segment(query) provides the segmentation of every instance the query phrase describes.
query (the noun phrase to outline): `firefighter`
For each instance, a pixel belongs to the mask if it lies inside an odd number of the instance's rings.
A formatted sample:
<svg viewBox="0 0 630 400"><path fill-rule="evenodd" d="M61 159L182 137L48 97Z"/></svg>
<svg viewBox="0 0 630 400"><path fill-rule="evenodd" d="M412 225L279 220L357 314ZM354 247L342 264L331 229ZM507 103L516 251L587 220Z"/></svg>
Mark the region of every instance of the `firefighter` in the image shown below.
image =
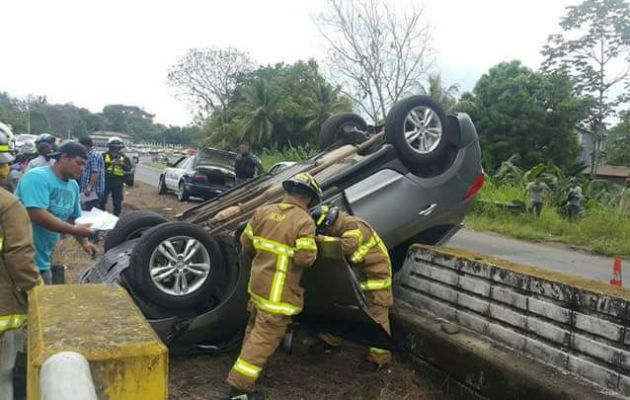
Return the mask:
<svg viewBox="0 0 630 400"><path fill-rule="evenodd" d="M113 212L116 216L120 215L122 207L124 185L125 179L125 174L132 170L132 165L130 160L122 151L124 144L122 140L118 137L111 137L108 141L108 151L103 154L103 158L105 166L105 188L102 196L100 200L99 208L105 211L110 191L112 196Z"/></svg>
<svg viewBox="0 0 630 400"><path fill-rule="evenodd" d="M26 292L35 286L42 283L34 263L35 257L32 237L31 224L27 212L15 196L0 187L0 399L13 399L13 389L12 374L17 354L23 342L22 337L22 328L26 320ZM13 157L9 151L8 140L5 134L0 133L0 163L3 167L13 161Z"/></svg>
<svg viewBox="0 0 630 400"><path fill-rule="evenodd" d="M340 241L343 254L347 256L359 278L361 288L365 296L371 316L390 334L389 309L393 304L393 297L391 288L392 276L391 263L387 249L378 235L368 223L357 217L339 211L337 207L330 207L326 205L320 205L313 210L311 214L316 224L319 242L334 237ZM369 347L367 358L359 367L363 370L376 372L391 361L391 353L387 350ZM318 355L329 352L341 345L342 340L330 334L321 334L318 341L309 349L311 354Z"/></svg>
<svg viewBox="0 0 630 400"><path fill-rule="evenodd" d="M229 399L264 399L264 393L255 389L255 385L269 357L273 354L284 335L292 316L300 313L303 305L303 288L299 285L303 270L315 262L317 251L315 239L315 225L308 212L308 208L320 201L321 189L313 177L306 173L301 173L282 183L286 194L281 203L264 206L256 210L241 236L242 251L254 255L252 263L249 287L250 301L248 307L250 314L240 354L228 376L227 381L231 387Z"/></svg>

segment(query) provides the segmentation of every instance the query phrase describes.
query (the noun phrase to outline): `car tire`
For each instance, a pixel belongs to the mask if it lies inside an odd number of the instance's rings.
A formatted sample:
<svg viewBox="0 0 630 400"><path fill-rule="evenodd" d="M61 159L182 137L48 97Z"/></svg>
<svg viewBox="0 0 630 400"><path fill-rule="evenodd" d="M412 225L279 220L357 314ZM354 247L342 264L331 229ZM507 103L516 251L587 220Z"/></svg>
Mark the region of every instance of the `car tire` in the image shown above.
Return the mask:
<svg viewBox="0 0 630 400"><path fill-rule="evenodd" d="M325 120L320 129L319 138L321 149L324 150L332 146L344 144L358 144L362 142L367 138L364 132L367 130L367 125L364 119L357 114L351 113L341 113L332 116ZM357 128L350 132L345 130L349 128ZM355 132L357 130L362 132Z"/></svg>
<svg viewBox="0 0 630 400"><path fill-rule="evenodd" d="M149 229L160 224L167 222L169 221L159 214L149 211L135 211L124 215L119 219L113 230L111 230L104 240L104 248L105 252L127 241L138 238L144 234Z"/></svg>
<svg viewBox="0 0 630 400"><path fill-rule="evenodd" d="M179 201L184 202L189 200L189 193L186 191L185 186L183 181L181 181L178 186L178 190L177 195Z"/></svg>
<svg viewBox="0 0 630 400"><path fill-rule="evenodd" d="M414 172L430 164L440 161L448 151L449 145L449 133L450 125L447 120L445 112L441 105L427 96L419 95L406 98L394 104L386 117L385 132L387 141L393 145L397 152L398 156L408 169Z"/></svg>
<svg viewBox="0 0 630 400"><path fill-rule="evenodd" d="M204 302L212 295L212 290L216 283L214 278L223 266L223 256L217 242L201 227L193 224L182 222L169 222L155 227L146 233L138 242L131 253L132 277L133 285L147 301L171 309L181 309L191 307ZM161 280L157 277L166 274Z"/></svg>
<svg viewBox="0 0 630 400"><path fill-rule="evenodd" d="M158 194L161 195L166 194L168 191L165 183L165 179L163 175L161 176L160 177L158 183Z"/></svg>

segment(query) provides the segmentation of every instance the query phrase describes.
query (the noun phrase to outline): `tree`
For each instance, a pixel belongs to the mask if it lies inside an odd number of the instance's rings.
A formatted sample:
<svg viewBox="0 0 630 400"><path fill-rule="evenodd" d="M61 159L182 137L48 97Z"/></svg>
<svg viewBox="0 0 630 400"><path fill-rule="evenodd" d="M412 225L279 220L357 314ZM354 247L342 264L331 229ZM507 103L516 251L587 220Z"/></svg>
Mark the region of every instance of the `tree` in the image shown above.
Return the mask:
<svg viewBox="0 0 630 400"><path fill-rule="evenodd" d="M605 119L614 113L617 102L609 97L614 88L630 76L630 6L626 0L585 0L580 5L567 7L568 13L561 20L560 25L564 32L549 36L547 43L541 52L546 58L542 65L545 72L558 72L569 74L575 81L574 88L577 94L585 94L593 96L596 100L596 105L582 129L593 137L594 148L591 163L591 174L594 175L606 129ZM623 65L617 71L613 71L618 63Z"/></svg>
<svg viewBox="0 0 630 400"><path fill-rule="evenodd" d="M389 7L379 0L327 0L328 10L314 19L329 46L329 57L328 62L334 82L342 86L345 94L374 122L382 121L391 105L407 94L424 79L431 64L431 38L428 26L423 20L423 9L416 7L407 7L402 11Z"/></svg>
<svg viewBox="0 0 630 400"><path fill-rule="evenodd" d="M478 130L486 168L493 170L514 154L518 155L520 167L526 169L543 162L552 162L561 167L567 167L574 163L579 152L575 127L578 121L583 119L589 107L588 102L572 94L572 84L568 76L556 75L550 76L535 72L521 65L520 61L513 61L509 63L501 63L491 69L479 79L474 88L474 98L467 97L467 101L472 101L476 104L468 110Z"/></svg>
<svg viewBox="0 0 630 400"><path fill-rule="evenodd" d="M607 164L629 166L630 164L630 111L629 111L621 115L623 121L611 128L608 137L606 138L605 153L605 161Z"/></svg>
<svg viewBox="0 0 630 400"><path fill-rule="evenodd" d="M168 70L168 78L169 84L177 89L179 96L189 102L202 117L206 117L212 113L226 108L236 88L237 77L241 74L251 71L254 65L248 54L239 51L233 48L229 47L224 49L214 48L192 48L173 66Z"/></svg>
<svg viewBox="0 0 630 400"><path fill-rule="evenodd" d="M428 87L422 86L420 88L421 93L430 97L442 105L447 112L452 112L458 103L457 99L459 91L459 85L455 84L445 87L440 72L435 74L430 74L428 78Z"/></svg>
<svg viewBox="0 0 630 400"><path fill-rule="evenodd" d="M324 82L320 82L316 86L310 96L305 99L305 117L309 119L304 129L318 131L325 120L334 114L352 110L348 98L340 96L341 89L339 86L334 87L329 84Z"/></svg>
<svg viewBox="0 0 630 400"><path fill-rule="evenodd" d="M112 131L126 133L134 136L134 138L139 139L153 135L156 128L153 122L154 115L148 113L139 107L135 106L121 105L108 105L103 108L102 114L106 120L105 128Z"/></svg>
<svg viewBox="0 0 630 400"><path fill-rule="evenodd" d="M241 121L243 136L251 141L260 142L270 139L274 131L274 127L277 116L280 99L276 91L273 90L265 79L256 79L251 86L246 87L243 91L243 101L240 105L240 109L244 115Z"/></svg>

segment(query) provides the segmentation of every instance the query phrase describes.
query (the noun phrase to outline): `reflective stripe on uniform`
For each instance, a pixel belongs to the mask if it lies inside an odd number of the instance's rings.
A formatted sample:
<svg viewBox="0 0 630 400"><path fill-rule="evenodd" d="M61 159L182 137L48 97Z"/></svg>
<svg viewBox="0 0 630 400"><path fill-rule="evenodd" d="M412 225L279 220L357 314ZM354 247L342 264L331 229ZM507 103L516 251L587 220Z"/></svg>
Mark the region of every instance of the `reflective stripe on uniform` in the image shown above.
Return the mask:
<svg viewBox="0 0 630 400"><path fill-rule="evenodd" d="M114 166L112 163L112 159L110 154L109 153L105 153L104 164L105 162L106 168L106 172L112 175L117 176L124 176L124 170L122 166ZM120 155L120 161L124 163L124 156Z"/></svg>
<svg viewBox="0 0 630 400"><path fill-rule="evenodd" d="M260 375L262 368L249 363L242 359L238 358L233 366L233 370L245 376L250 378L257 379Z"/></svg>
<svg viewBox="0 0 630 400"><path fill-rule="evenodd" d="M21 314L13 314L15 315L0 316L0 332L22 328L25 324L28 316Z"/></svg>
<svg viewBox="0 0 630 400"><path fill-rule="evenodd" d="M4 249L4 237L0 237L0 253L2 253Z"/></svg>
<svg viewBox="0 0 630 400"><path fill-rule="evenodd" d="M315 241L314 238L306 237L302 238L300 238L296 239L296 243L295 250L310 250L317 251L317 246Z"/></svg>
<svg viewBox="0 0 630 400"><path fill-rule="evenodd" d="M359 247L360 246L361 246L363 242L363 235L360 229L354 229L353 230L349 230L343 233L341 237L353 237L357 239Z"/></svg>
<svg viewBox="0 0 630 400"><path fill-rule="evenodd" d="M272 302L262 297L257 295L250 290L249 292L252 302L260 309L270 313L276 314L280 314L290 316L295 315L300 313L302 309L287 303L277 302Z"/></svg>
<svg viewBox="0 0 630 400"><path fill-rule="evenodd" d="M7 152L11 151L10 147L8 146L10 145L0 145L0 152Z"/></svg>
<svg viewBox="0 0 630 400"><path fill-rule="evenodd" d="M386 247L376 232L372 232L372 235L368 241L364 244L359 246L359 248L351 255L350 259L352 263L359 263L364 261L366 256L374 246L377 246L385 258L388 264L388 277L385 279L373 279L364 281L360 283L361 289L365 291L370 291L387 289L391 287L392 277L391 262ZM353 237L357 233L352 233ZM353 232L354 231L349 231L345 233Z"/></svg>
<svg viewBox="0 0 630 400"><path fill-rule="evenodd" d="M330 236L322 236L324 242L335 242L339 240L339 238Z"/></svg>
<svg viewBox="0 0 630 400"><path fill-rule="evenodd" d="M391 352L388 350L372 347L370 347L369 350L369 352L375 355L383 355L388 354Z"/></svg>
<svg viewBox="0 0 630 400"><path fill-rule="evenodd" d="M287 315L294 315L301 312L301 308L285 303L281 302L283 291L285 284L289 266L289 259L293 257L295 251L302 250L317 251L316 241L312 238L306 237L296 239L296 247L294 248L285 244L254 235L252 226L248 222L244 232L252 241L255 249L271 253L277 256L276 269L272 281L268 300L253 293L250 286L250 293L252 301L261 309L271 313Z"/></svg>

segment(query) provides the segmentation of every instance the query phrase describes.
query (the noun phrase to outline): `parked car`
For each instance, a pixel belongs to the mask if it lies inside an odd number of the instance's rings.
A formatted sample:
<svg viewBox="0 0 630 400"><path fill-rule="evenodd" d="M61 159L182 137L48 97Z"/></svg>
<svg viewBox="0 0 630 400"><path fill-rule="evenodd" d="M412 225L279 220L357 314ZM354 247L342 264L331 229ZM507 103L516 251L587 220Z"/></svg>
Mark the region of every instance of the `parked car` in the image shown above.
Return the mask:
<svg viewBox="0 0 630 400"><path fill-rule="evenodd" d="M158 194L165 194L171 191L176 191L179 201L186 201L192 196L207 200L217 196L234 186L235 182L234 164L236 153L211 148L207 148L192 156L182 156L174 163L168 165L160 176L158 184Z"/></svg>
<svg viewBox="0 0 630 400"><path fill-rule="evenodd" d="M37 135L29 134L20 134L15 136L15 149L19 154L23 154L27 155L36 154L37 152L37 147L34 141L37 139Z"/></svg>
<svg viewBox="0 0 630 400"><path fill-rule="evenodd" d="M269 173L274 175L279 173L283 170L287 168L291 167L297 163L289 161L285 161L283 162L279 162L275 164L269 169Z"/></svg>
<svg viewBox="0 0 630 400"><path fill-rule="evenodd" d="M81 283L118 283L127 289L158 334L171 347L185 346L204 350L223 349L237 338L246 324L250 262L239 254L239 237L257 205L280 201L282 195L281 182L298 173L307 172L313 173L324 191L322 201L367 220L381 236L391 255L394 272L400 267L408 246L413 243L441 244L461 228L464 216L484 181L478 137L471 119L465 114L446 116L441 106L426 96L413 96L395 103L387 117L384 132L370 133L364 120L356 114L341 114L330 117L322 126L320 141L324 151L310 160L289 165L277 173L267 173L223 193L211 200L188 209L171 222L157 214L144 211L124 215L105 240L105 255L79 277ZM305 308L296 320L308 326L376 347L391 348L392 344L386 332L370 316L357 280L338 247L325 242L320 246L317 263L305 271L302 282L305 288ZM171 258L184 259L180 267L172 267ZM174 175L169 181L173 188L176 180Z"/></svg>

